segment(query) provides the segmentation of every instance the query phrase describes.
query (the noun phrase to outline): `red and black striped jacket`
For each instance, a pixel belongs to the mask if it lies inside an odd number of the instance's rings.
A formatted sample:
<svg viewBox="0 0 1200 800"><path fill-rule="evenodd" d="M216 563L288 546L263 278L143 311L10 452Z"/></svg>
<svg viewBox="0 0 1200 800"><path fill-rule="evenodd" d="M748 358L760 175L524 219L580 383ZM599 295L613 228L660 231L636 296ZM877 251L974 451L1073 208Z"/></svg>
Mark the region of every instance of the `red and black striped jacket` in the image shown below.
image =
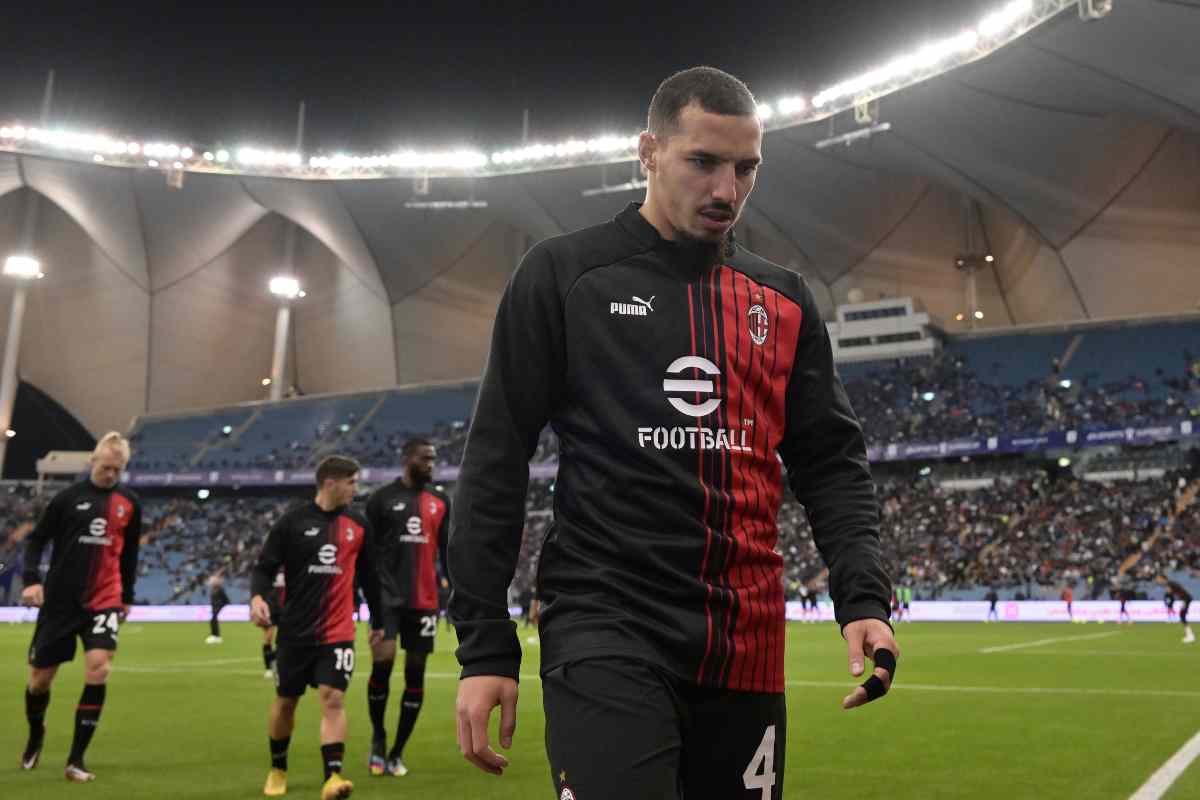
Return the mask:
<svg viewBox="0 0 1200 800"><path fill-rule="evenodd" d="M783 493L782 461L792 489L809 514L819 550L830 569L829 584L839 623L865 618L887 619L891 589L879 552L878 511L862 433L834 369L830 342L811 293L800 276L739 248L718 266L699 268L693 251L666 242L632 204L612 222L542 242L527 255L503 294L456 492L448 559L454 590L449 611L458 631L463 674L517 675L521 653L505 599L521 545L529 459L547 422L561 439L553 524L542 550L538 585L543 671L565 661L600 655L645 659L699 685L760 692L782 692L785 609L776 520Z"/></svg>
<svg viewBox="0 0 1200 800"><path fill-rule="evenodd" d="M44 605L48 608L92 610L109 609L133 603L142 517L140 501L135 493L119 485L111 489L98 488L88 479L64 489L51 500L27 541L23 579L26 586L42 583L40 564L46 544L53 543L50 566L44 586Z"/></svg>

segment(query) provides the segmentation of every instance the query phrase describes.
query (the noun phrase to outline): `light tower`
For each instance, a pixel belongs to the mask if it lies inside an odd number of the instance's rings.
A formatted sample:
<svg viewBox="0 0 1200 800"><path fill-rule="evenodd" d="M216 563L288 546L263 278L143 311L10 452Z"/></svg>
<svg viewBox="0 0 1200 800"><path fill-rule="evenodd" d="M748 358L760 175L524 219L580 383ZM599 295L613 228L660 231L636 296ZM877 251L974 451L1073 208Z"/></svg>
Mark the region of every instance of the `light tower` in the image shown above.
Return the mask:
<svg viewBox="0 0 1200 800"><path fill-rule="evenodd" d="M290 318L291 304L295 299L305 297L299 282L295 277L281 275L272 278L269 283L269 290L281 301L277 313L273 355L269 391L269 400L276 401L282 399L283 384Z"/></svg>
<svg viewBox="0 0 1200 800"><path fill-rule="evenodd" d="M8 440L12 437L11 426L15 397L19 381L17 370L28 282L44 277L38 260L27 254L14 254L6 259L2 273L15 283L2 365L0 369L0 435L0 469L2 475Z"/></svg>

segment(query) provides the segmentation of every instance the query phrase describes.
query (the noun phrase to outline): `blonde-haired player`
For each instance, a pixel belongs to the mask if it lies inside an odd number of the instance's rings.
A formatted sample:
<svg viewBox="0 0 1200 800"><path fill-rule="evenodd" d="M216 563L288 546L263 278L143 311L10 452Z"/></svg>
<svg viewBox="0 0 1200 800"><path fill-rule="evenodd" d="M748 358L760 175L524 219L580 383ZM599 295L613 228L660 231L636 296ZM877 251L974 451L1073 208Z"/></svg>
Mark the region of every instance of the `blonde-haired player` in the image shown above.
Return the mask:
<svg viewBox="0 0 1200 800"><path fill-rule="evenodd" d="M74 735L64 774L70 782L94 781L95 775L85 769L83 756L98 724L120 625L133 601L141 523L141 505L135 494L118 484L131 455L129 441L117 431L105 434L94 448L89 477L60 492L51 500L27 542L22 603L40 609L29 656L30 675L24 698L30 735L20 763L23 769L35 769L41 754L50 689L59 665L74 659L77 637L83 641L86 681L76 710ZM44 584L40 566L44 549L52 542L51 565Z"/></svg>

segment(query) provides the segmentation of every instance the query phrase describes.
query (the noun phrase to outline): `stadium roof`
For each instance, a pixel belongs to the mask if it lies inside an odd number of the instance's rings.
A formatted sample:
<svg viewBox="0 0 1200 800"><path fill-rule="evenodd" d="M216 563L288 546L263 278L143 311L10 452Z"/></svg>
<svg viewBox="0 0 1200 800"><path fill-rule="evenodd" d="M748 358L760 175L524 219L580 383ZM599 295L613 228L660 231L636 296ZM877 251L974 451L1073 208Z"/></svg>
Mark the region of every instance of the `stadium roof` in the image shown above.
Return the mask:
<svg viewBox="0 0 1200 800"><path fill-rule="evenodd" d="M22 376L76 411L91 430L122 425L136 413L257 399L270 365L274 302L266 278L285 268L301 277L309 297L297 303L291 362L294 382L308 392L354 390L427 380L469 378L480 372L498 293L531 242L609 218L641 191L582 192L634 178L631 164L596 165L489 177L433 179L422 201L486 200L487 208L436 210L405 207L416 191L413 179L314 181L241 175L187 174L181 189L169 188L160 172L0 152L0 254L20 249L29 192L41 195L34 244L47 275L31 295L22 350ZM1090 23L1066 12L982 59L879 99L874 123L891 127L848 145L815 146L824 139L860 128L852 108L816 123L770 131L764 141L765 166L738 233L752 249L807 276L826 311L857 287L868 295L914 295L952 331L962 304L962 280L953 259L970 248L995 253L995 266L978 277L984 324L996 326L1190 310L1200 297L1196 256L1200 224L1200 3L1177 0L1118 0L1110 16Z"/></svg>

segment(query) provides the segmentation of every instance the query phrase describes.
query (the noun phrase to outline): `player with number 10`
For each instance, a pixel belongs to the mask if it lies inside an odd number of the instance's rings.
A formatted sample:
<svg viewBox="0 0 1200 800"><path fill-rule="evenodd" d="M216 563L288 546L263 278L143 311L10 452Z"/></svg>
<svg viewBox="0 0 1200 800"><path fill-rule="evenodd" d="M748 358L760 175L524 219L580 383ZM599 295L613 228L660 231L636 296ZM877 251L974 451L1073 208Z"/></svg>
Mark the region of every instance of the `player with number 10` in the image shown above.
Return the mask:
<svg viewBox="0 0 1200 800"><path fill-rule="evenodd" d="M341 776L347 726L344 698L355 664L353 616L356 578L362 587L373 617L379 608L378 588L371 557L371 530L367 519L349 507L356 494L359 466L353 459L329 455L316 469L316 499L293 506L272 526L251 577L251 618L264 629L273 623L267 598L279 568L283 568L288 597L278 624L277 687L268 722L272 766L263 791L269 797L287 793L287 756L297 705L307 686L317 688L322 710L320 732L325 778L321 793L322 800L348 797L354 785ZM372 632L372 645L380 637Z"/></svg>

